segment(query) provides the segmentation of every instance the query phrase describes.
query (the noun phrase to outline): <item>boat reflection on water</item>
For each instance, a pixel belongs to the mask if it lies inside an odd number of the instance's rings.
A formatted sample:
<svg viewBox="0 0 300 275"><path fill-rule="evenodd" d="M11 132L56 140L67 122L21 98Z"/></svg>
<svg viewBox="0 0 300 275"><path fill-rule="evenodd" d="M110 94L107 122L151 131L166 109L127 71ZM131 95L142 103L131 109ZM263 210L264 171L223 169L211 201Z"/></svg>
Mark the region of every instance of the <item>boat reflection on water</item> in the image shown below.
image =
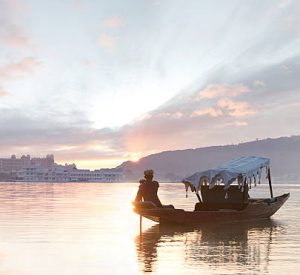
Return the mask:
<svg viewBox="0 0 300 275"><path fill-rule="evenodd" d="M162 241L161 239L162 235L160 231L162 225L156 224L141 234L140 234L135 237L135 241L137 252L138 261L143 264L143 271L148 272L154 271L153 270L153 265L156 263L157 259L157 248Z"/></svg>
<svg viewBox="0 0 300 275"><path fill-rule="evenodd" d="M268 264L270 259L271 247L277 236L281 234L284 228L280 223L271 220L253 222L251 223L209 224L196 227L179 226L155 225L135 237L135 242L137 253L138 262L141 264L141 268L144 272L155 271L159 269L158 264L178 272L186 272L189 268L191 272L196 270L209 273L213 272L220 273L256 272L263 273L268 273ZM183 271L177 269L185 267Z"/></svg>

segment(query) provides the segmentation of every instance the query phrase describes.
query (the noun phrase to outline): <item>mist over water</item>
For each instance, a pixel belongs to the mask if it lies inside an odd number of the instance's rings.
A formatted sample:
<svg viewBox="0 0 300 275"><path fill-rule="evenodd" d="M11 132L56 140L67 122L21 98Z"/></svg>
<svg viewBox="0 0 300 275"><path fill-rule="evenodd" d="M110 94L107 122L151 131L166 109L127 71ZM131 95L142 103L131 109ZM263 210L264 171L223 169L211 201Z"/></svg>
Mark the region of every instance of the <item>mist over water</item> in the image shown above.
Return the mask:
<svg viewBox="0 0 300 275"><path fill-rule="evenodd" d="M137 191L138 183L115 184L91 183L67 183L61 184L39 183L0 183L0 274L128 274L139 274L143 272L151 271L161 274L171 273L180 274L295 274L300 267L300 223L299 219L300 185L279 185L275 183L273 187L274 195L290 192L292 196L271 220L261 222L213 224L194 227L172 226L161 226L143 218L143 230L141 236L139 230L139 216L133 213L131 203ZM164 204L172 203L175 207L192 210L197 198L191 193L187 199L182 184L165 184L161 183L159 191L160 198ZM250 195L254 197L269 196L268 185L262 185L252 189Z"/></svg>

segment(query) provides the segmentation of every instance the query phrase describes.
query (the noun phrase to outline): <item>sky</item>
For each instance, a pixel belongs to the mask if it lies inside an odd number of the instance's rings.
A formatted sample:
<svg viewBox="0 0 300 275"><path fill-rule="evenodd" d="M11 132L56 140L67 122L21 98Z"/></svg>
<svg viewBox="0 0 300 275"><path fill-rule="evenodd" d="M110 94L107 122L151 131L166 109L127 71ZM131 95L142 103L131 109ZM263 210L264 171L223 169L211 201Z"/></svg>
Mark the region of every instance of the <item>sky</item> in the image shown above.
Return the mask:
<svg viewBox="0 0 300 275"><path fill-rule="evenodd" d="M225 1L171 0L53 0L49 1L27 0L0 0L0 157L8 157L12 154L39 156L53 153L58 163L76 163L79 168L91 168L114 167L127 160L137 161L141 157L162 151L241 143L257 139L296 135L300 135L300 2L295 0L249 1L229 0Z"/></svg>

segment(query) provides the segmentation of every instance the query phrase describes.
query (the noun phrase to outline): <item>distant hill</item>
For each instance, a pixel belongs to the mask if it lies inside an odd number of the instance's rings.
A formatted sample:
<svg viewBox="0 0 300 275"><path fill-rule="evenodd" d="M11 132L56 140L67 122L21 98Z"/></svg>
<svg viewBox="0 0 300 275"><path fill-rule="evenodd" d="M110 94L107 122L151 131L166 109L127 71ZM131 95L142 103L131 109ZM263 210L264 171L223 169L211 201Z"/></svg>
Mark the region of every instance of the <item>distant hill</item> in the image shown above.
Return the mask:
<svg viewBox="0 0 300 275"><path fill-rule="evenodd" d="M283 137L274 139L269 138L262 140L258 140L234 145L216 146L193 149L170 151L166 151L141 158L138 162L126 161L116 168L122 168L125 173L126 181L135 181L142 177L144 169L154 169L156 179L165 182L177 182L197 171L199 171L214 167L236 157L253 155L266 157L271 159L271 172L275 181L294 182L300 178L300 136Z"/></svg>

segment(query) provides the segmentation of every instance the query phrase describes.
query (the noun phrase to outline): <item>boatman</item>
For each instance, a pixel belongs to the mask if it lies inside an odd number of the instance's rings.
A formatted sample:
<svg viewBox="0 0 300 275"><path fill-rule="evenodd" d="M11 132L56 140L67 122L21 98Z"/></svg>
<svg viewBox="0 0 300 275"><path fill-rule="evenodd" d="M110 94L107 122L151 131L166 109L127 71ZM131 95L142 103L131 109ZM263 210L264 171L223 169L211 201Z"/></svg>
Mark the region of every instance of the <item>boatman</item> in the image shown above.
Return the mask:
<svg viewBox="0 0 300 275"><path fill-rule="evenodd" d="M140 184L135 200L135 202L139 202L143 200L145 201L149 201L153 203L158 207L163 207L158 197L157 192L159 187L159 183L157 181L153 181L153 178L154 174L153 170L145 170L144 173L144 179L139 180Z"/></svg>

